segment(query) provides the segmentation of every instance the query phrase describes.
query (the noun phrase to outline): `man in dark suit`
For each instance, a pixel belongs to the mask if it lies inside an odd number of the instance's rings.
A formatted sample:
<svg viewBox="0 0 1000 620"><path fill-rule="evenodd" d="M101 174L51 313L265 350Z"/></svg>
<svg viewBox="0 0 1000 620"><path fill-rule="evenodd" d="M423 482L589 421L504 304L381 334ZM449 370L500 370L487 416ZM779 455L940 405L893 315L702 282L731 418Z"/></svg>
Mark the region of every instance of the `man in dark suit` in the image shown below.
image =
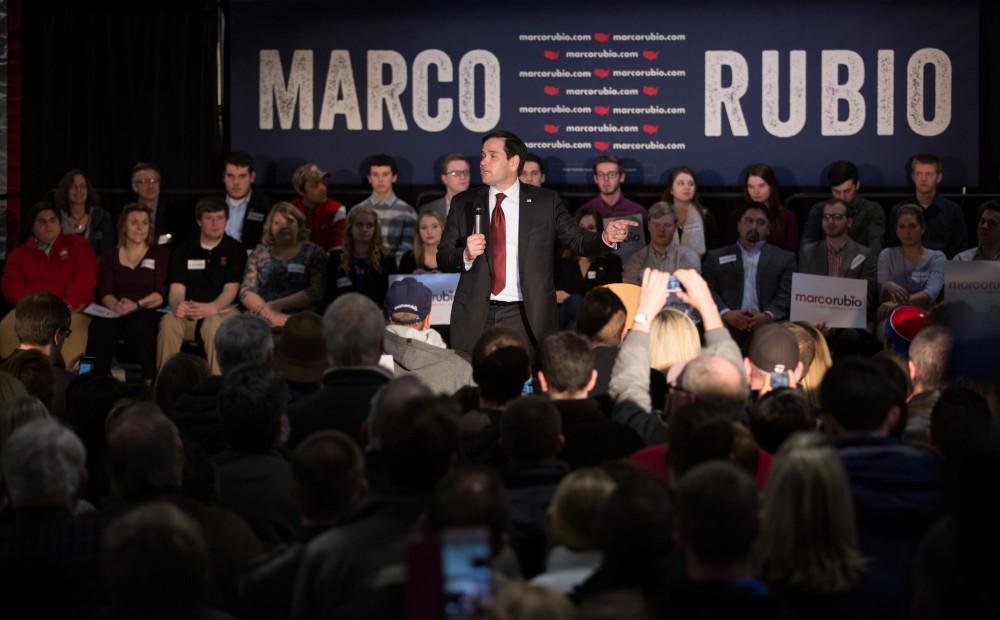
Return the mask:
<svg viewBox="0 0 1000 620"><path fill-rule="evenodd" d="M224 199L230 209L226 227L226 234L240 242L250 252L261 240L264 223L272 205L271 199L260 191L253 191L252 185L256 178L252 158L245 152L233 152L225 157L223 178L225 189Z"/></svg>
<svg viewBox="0 0 1000 620"><path fill-rule="evenodd" d="M748 345L750 334L759 327L770 322L783 320L789 316L792 274L795 268L795 256L790 252L768 244L769 222L766 205L751 202L740 210L738 220L739 239L736 244L713 250L706 255L703 267L703 275L711 290L723 320L741 347Z"/></svg>
<svg viewBox="0 0 1000 620"><path fill-rule="evenodd" d="M149 162L140 162L133 167L131 177L132 188L137 197L136 202L151 210L154 230L154 240L157 245L166 245L172 248L191 238L193 219L193 208L170 201L161 200L161 170L157 164Z"/></svg>
<svg viewBox="0 0 1000 620"><path fill-rule="evenodd" d="M451 330L454 349L469 353L478 337L489 327L502 326L516 330L534 344L557 327L554 277L554 261L556 240L579 256L598 256L626 238L628 227L636 224L627 220L614 221L601 233L587 231L576 224L554 191L519 183L528 148L515 134L497 130L483 137L480 170L485 185L454 196L437 258L440 270L462 273L453 304Z"/></svg>

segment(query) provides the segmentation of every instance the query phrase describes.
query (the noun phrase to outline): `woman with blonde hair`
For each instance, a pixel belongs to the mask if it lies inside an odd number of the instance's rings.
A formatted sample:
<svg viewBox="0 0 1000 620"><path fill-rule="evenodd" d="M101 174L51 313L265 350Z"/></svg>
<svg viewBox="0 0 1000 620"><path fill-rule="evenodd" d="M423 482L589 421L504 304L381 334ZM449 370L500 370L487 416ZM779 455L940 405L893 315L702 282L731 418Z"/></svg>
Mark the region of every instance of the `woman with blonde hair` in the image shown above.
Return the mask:
<svg viewBox="0 0 1000 620"><path fill-rule="evenodd" d="M492 617L498 620L573 620L575 613L575 609L573 605L564 595L549 587L517 581L513 581L506 584L499 592L494 601Z"/></svg>
<svg viewBox="0 0 1000 620"><path fill-rule="evenodd" d="M796 433L783 444L771 468L762 513L762 530L759 543L760 576L791 606L795 616L814 618L840 618L856 616L886 618L903 618L904 601L899 584L883 574L867 568L859 550L853 503L845 471L838 452L818 433Z"/></svg>
<svg viewBox="0 0 1000 620"><path fill-rule="evenodd" d="M799 382L799 386L803 389L810 404L817 408L820 406L819 399L819 391L822 380L826 373L832 365L832 356L825 338L821 332L816 327L809 323L800 321L786 324L786 326L795 336L799 346L800 360L803 365L803 377Z"/></svg>
<svg viewBox="0 0 1000 620"><path fill-rule="evenodd" d="M259 315L274 327L282 327L293 312L315 308L322 301L326 282L327 257L320 246L310 241L304 215L292 203L280 202L274 205L266 218L261 242L249 255L239 294L240 301L249 311Z"/></svg>
<svg viewBox="0 0 1000 620"><path fill-rule="evenodd" d="M343 249L331 251L327 291L326 305L347 292L357 292L372 298L381 308L388 288L388 275L397 271L394 257L383 244L382 236L377 214L373 208L364 203L351 208L348 214Z"/></svg>
<svg viewBox="0 0 1000 620"><path fill-rule="evenodd" d="M615 481L601 468L583 468L570 473L558 485L547 513L548 532L551 549L546 562L546 571L533 579L532 583L551 587L560 592L569 593L579 584L584 582L601 563L601 555L595 538L596 524L605 503L616 487Z"/></svg>
<svg viewBox="0 0 1000 620"><path fill-rule="evenodd" d="M686 362L698 356L701 352L701 343L697 328L692 320L684 313L672 308L663 308L652 320L650 328L650 367L666 374L674 364Z"/></svg>

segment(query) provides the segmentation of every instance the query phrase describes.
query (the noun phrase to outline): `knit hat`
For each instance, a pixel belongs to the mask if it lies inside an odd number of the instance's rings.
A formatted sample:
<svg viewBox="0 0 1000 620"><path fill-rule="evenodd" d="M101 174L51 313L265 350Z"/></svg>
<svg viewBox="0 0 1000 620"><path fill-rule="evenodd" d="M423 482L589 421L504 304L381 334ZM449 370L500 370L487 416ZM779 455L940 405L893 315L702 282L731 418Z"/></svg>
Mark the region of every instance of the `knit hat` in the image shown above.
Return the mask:
<svg viewBox="0 0 1000 620"><path fill-rule="evenodd" d="M799 363L799 350L796 338L790 331L777 324L767 324L757 329L753 334L749 349L749 358L755 366L766 372L773 372L778 365L784 366L785 370L793 370Z"/></svg>

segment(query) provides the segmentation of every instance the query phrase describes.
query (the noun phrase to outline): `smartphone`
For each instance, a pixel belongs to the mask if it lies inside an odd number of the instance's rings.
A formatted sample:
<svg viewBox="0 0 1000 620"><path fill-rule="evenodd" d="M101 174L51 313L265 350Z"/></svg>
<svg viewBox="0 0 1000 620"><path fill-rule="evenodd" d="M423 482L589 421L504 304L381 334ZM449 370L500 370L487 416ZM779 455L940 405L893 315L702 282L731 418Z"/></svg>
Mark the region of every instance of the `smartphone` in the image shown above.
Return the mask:
<svg viewBox="0 0 1000 620"><path fill-rule="evenodd" d="M92 356L81 356L78 367L78 375L80 376L89 374L93 372L95 363L95 358Z"/></svg>
<svg viewBox="0 0 1000 620"><path fill-rule="evenodd" d="M667 292L670 293L676 293L682 291L682 286L679 280L674 276L670 276L668 281Z"/></svg>
<svg viewBox="0 0 1000 620"><path fill-rule="evenodd" d="M492 578L490 564L490 536L487 528L450 528L445 530L441 538L441 558L443 591L444 617L448 620L485 620L489 618L492 605Z"/></svg>
<svg viewBox="0 0 1000 620"><path fill-rule="evenodd" d="M771 374L771 385L772 389L785 388L789 387L789 381L783 364L777 364Z"/></svg>

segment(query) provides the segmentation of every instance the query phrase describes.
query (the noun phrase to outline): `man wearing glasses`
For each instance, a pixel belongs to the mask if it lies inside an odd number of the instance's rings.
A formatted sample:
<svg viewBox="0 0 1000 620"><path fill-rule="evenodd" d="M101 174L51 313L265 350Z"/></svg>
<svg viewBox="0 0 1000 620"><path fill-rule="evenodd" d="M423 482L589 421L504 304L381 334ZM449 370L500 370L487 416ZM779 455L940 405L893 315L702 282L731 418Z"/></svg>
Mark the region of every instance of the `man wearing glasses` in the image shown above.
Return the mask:
<svg viewBox="0 0 1000 620"><path fill-rule="evenodd" d="M441 165L441 181L447 190L443 197L427 203L422 206L421 211L432 210L437 212L446 219L454 196L468 189L471 181L471 168L465 156L461 154L454 153L446 155Z"/></svg>
<svg viewBox="0 0 1000 620"><path fill-rule="evenodd" d="M161 184L161 171L157 164L149 162L140 162L133 167L131 177L132 188L137 196L136 202L152 211L152 221L154 225L154 237L156 245L166 245L173 247L186 240L190 234L193 221L193 212L176 206L172 207L165 205L160 196Z"/></svg>
<svg viewBox="0 0 1000 620"><path fill-rule="evenodd" d="M599 195L582 206L594 209L604 220L605 225L615 220L622 219L633 221L637 224L630 229L628 238L620 243L616 252L624 263L628 257L645 246L642 230L647 218L647 212L642 206L624 197L621 189L626 177L623 164L615 156L605 155L597 158L593 165L593 179L599 190Z"/></svg>

